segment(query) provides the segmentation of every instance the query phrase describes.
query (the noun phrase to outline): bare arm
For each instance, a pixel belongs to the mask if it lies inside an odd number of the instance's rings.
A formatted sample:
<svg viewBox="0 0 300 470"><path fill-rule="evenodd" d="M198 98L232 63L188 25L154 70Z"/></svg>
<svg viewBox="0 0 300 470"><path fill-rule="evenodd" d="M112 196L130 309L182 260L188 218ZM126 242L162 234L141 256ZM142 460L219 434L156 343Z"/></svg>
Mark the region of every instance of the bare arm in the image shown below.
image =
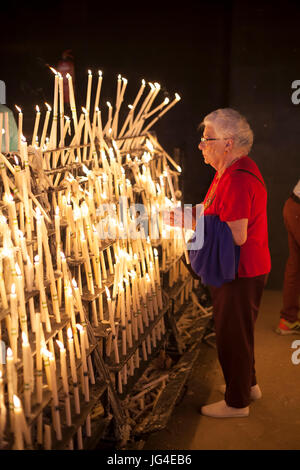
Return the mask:
<svg viewBox="0 0 300 470"><path fill-rule="evenodd" d="M249 219L245 218L244 219L240 219L235 221L227 222L229 221L226 222L230 228L232 232L233 239L236 245L240 246L244 244L246 242L247 238L247 232L248 220Z"/></svg>

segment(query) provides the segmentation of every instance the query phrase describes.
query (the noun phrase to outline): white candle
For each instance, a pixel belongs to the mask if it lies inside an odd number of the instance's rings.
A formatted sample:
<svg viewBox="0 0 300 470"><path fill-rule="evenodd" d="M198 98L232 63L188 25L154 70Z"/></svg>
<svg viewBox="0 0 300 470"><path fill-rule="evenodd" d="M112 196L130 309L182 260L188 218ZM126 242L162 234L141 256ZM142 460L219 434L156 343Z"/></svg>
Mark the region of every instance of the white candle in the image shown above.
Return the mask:
<svg viewBox="0 0 300 470"><path fill-rule="evenodd" d="M22 417L22 413L21 404L19 398L15 395L13 395L14 417L14 433L15 443L14 448L17 450L24 450L24 445L22 429L23 428Z"/></svg>
<svg viewBox="0 0 300 470"><path fill-rule="evenodd" d="M52 109L50 105L46 103L45 104L47 108L46 116L45 117L43 129L40 143L40 147L43 151L43 149L45 142L47 132L48 128L48 126L51 110Z"/></svg>
<svg viewBox="0 0 300 470"><path fill-rule="evenodd" d="M21 149L21 139L22 135L23 121L23 114L20 108L16 105L15 106L19 113L18 118L18 150L20 153Z"/></svg>
<svg viewBox="0 0 300 470"><path fill-rule="evenodd" d="M56 340L60 350L60 356L61 372L65 396L66 410L66 421L68 426L71 426L72 422L71 421L71 414L70 403L69 394L68 377L67 373L66 356L66 350L62 342L58 340Z"/></svg>
<svg viewBox="0 0 300 470"><path fill-rule="evenodd" d="M11 289L10 300L11 322L11 327L12 349L15 360L17 360L17 349L18 327L18 320L17 301L17 297L16 293L15 284L12 284Z"/></svg>
<svg viewBox="0 0 300 470"><path fill-rule="evenodd" d="M80 414L80 404L79 399L78 384L76 366L75 360L74 345L74 341L72 335L72 331L70 327L69 327L67 331L68 339L68 347L70 356L70 360L71 372L74 390L75 402L75 408L76 414Z"/></svg>
<svg viewBox="0 0 300 470"><path fill-rule="evenodd" d="M81 357L82 355L82 368L84 379L84 391L85 401L88 402L89 400L89 390L88 373L85 344L85 336L83 327L79 324L75 324L80 333Z"/></svg>
<svg viewBox="0 0 300 470"><path fill-rule="evenodd" d="M155 118L151 121L143 131L144 133L148 131L157 121L159 119L172 107L181 99L179 95L176 92L175 97L175 99Z"/></svg>
<svg viewBox="0 0 300 470"><path fill-rule="evenodd" d="M31 369L30 365L31 357L31 352L26 333L22 332L22 344L23 366L23 378L24 386L25 406L25 410L26 416L29 416L31 411L31 383L32 377L30 377Z"/></svg>
<svg viewBox="0 0 300 470"><path fill-rule="evenodd" d="M35 145L39 126L40 116L40 110L38 104L36 107L36 117L35 121L33 134L32 139L31 146Z"/></svg>

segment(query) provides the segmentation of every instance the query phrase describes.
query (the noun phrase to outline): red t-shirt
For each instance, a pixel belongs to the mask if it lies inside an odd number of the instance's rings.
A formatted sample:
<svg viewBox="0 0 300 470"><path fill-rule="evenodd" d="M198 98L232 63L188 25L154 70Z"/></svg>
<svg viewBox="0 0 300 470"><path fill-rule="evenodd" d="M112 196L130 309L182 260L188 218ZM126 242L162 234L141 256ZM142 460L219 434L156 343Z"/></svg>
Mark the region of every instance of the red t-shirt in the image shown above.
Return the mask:
<svg viewBox="0 0 300 470"><path fill-rule="evenodd" d="M215 195L211 203L205 210L205 215L218 215L221 221L234 221L244 218L248 218L247 238L246 242L241 246L238 273L238 277L252 277L264 274L270 272L271 266L270 254L268 244L267 211L267 192L260 172L255 162L247 156L244 156L227 168L222 175L216 188ZM216 173L214 179L204 200L204 204L211 195L209 194L217 179L219 173ZM247 171L237 171L239 168ZM261 183L257 178L261 179Z"/></svg>

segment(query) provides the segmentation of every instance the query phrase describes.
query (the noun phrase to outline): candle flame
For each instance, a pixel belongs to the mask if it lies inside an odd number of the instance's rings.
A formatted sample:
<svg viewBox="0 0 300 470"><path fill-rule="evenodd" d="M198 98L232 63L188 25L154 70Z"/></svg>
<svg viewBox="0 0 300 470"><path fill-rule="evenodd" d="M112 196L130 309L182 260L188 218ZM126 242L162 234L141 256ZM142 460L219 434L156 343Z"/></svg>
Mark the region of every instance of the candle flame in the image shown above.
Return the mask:
<svg viewBox="0 0 300 470"><path fill-rule="evenodd" d="M59 206L57 206L55 210L56 217L57 216L59 216L59 211L60 213L59 208Z"/></svg>
<svg viewBox="0 0 300 470"><path fill-rule="evenodd" d="M107 101L106 103L109 108L113 107L112 106L111 103Z"/></svg>
<svg viewBox="0 0 300 470"><path fill-rule="evenodd" d="M129 109L133 109L133 105L129 104L128 107Z"/></svg>
<svg viewBox="0 0 300 470"><path fill-rule="evenodd" d="M178 102L181 98L179 94L177 93L175 93L175 97Z"/></svg>
<svg viewBox="0 0 300 470"><path fill-rule="evenodd" d="M169 101L170 101L168 97L166 97L164 101L164 103L165 105L169 103Z"/></svg>
<svg viewBox="0 0 300 470"><path fill-rule="evenodd" d="M88 175L90 172L90 170L83 164L82 163L82 168L85 174Z"/></svg>
<svg viewBox="0 0 300 470"><path fill-rule="evenodd" d="M73 277L72 281L72 285L75 287L73 288L77 288L77 283L75 279Z"/></svg>
<svg viewBox="0 0 300 470"><path fill-rule="evenodd" d="M13 357L13 353L11 348L9 346L7 349L7 357L12 358Z"/></svg>
<svg viewBox="0 0 300 470"><path fill-rule="evenodd" d="M14 295L15 295L16 291L16 287L15 284L12 284L11 289L11 294Z"/></svg>
<svg viewBox="0 0 300 470"><path fill-rule="evenodd" d="M147 272L145 276L147 282L151 281L150 280L149 274Z"/></svg>
<svg viewBox="0 0 300 470"><path fill-rule="evenodd" d="M66 77L68 80L72 78L72 76L68 73L67 72Z"/></svg>
<svg viewBox="0 0 300 470"><path fill-rule="evenodd" d="M99 77L102 77L102 71L100 70L98 71Z"/></svg>
<svg viewBox="0 0 300 470"><path fill-rule="evenodd" d="M19 263L15 263L15 267L17 275L20 276L21 274L21 270L18 264Z"/></svg>
<svg viewBox="0 0 300 470"><path fill-rule="evenodd" d="M127 85L128 81L126 78L122 77L122 79L125 85L126 83Z"/></svg>
<svg viewBox="0 0 300 470"><path fill-rule="evenodd" d="M146 83L144 79L142 79L142 83L143 87L147 84Z"/></svg>
<svg viewBox="0 0 300 470"><path fill-rule="evenodd" d="M34 258L35 263L38 263L39 261L39 257L37 254Z"/></svg>
<svg viewBox="0 0 300 470"><path fill-rule="evenodd" d="M86 108L82 107L82 110L85 115L87 115L88 114Z"/></svg>
<svg viewBox="0 0 300 470"><path fill-rule="evenodd" d="M27 345L28 343L28 338L25 332L22 332L22 340L24 345Z"/></svg>
<svg viewBox="0 0 300 470"><path fill-rule="evenodd" d="M54 358L53 357L52 353L45 348L41 348L41 350L42 354L50 359Z"/></svg>
<svg viewBox="0 0 300 470"><path fill-rule="evenodd" d="M83 329L82 325L78 324L76 324L77 329L81 332L83 331Z"/></svg>
<svg viewBox="0 0 300 470"><path fill-rule="evenodd" d="M16 105L15 106L19 113L22 113L21 108Z"/></svg>
<svg viewBox="0 0 300 470"><path fill-rule="evenodd" d="M21 407L21 403L19 398L15 395L13 395L13 400L14 408L19 408Z"/></svg>
<svg viewBox="0 0 300 470"><path fill-rule="evenodd" d="M38 105L36 105L36 108L35 108L38 113L40 112L40 109Z"/></svg>
<svg viewBox="0 0 300 470"><path fill-rule="evenodd" d="M16 155L14 155L14 158L16 165L19 165L19 161Z"/></svg>
<svg viewBox="0 0 300 470"><path fill-rule="evenodd" d="M178 165L177 168L177 169L181 174L182 170L181 167Z"/></svg>
<svg viewBox="0 0 300 470"><path fill-rule="evenodd" d="M58 340L56 340L56 342L58 345L60 349L60 350L64 350L64 346L62 342Z"/></svg>
<svg viewBox="0 0 300 470"><path fill-rule="evenodd" d="M158 251L155 247L153 251L154 252L154 256L157 257L158 257Z"/></svg>
<svg viewBox="0 0 300 470"><path fill-rule="evenodd" d="M88 70L88 75L92 75L92 74L91 70Z"/></svg>
<svg viewBox="0 0 300 470"><path fill-rule="evenodd" d="M105 288L106 294L108 299L110 299L110 292L108 288L107 287L106 285Z"/></svg>
<svg viewBox="0 0 300 470"><path fill-rule="evenodd" d="M119 73L118 78L118 80L121 80L121 75Z"/></svg>
<svg viewBox="0 0 300 470"><path fill-rule="evenodd" d="M49 67L52 72L56 75L59 73L52 67Z"/></svg>
<svg viewBox="0 0 300 470"><path fill-rule="evenodd" d="M161 85L159 83L155 82L154 85L156 89L160 89L161 87Z"/></svg>
<svg viewBox="0 0 300 470"><path fill-rule="evenodd" d="M65 254L62 252L60 252L61 257L62 261L65 261Z"/></svg>
<svg viewBox="0 0 300 470"><path fill-rule="evenodd" d="M69 339L72 339L73 335L72 334L72 329L69 327L67 330L67 335Z"/></svg>

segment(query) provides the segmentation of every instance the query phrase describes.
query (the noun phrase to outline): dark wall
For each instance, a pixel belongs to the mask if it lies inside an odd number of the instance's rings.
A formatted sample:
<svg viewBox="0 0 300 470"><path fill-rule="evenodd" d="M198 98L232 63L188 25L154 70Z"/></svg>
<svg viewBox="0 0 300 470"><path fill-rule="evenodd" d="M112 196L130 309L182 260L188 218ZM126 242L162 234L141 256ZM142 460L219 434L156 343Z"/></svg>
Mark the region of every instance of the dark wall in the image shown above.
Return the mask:
<svg viewBox="0 0 300 470"><path fill-rule="evenodd" d="M230 95L229 104L247 116L254 131L254 143L251 156L258 164L267 184L269 195L268 204L269 238L272 261L272 269L268 285L272 288L281 288L284 268L288 252L287 247L287 239L282 216L283 205L300 176L300 107L293 104L291 100L292 91L291 86L292 82L300 77L299 2L285 2L285 8L276 4L265 5L260 2L253 2L250 7L243 3L236 1L233 10L232 33L232 46L230 64Z"/></svg>
<svg viewBox="0 0 300 470"><path fill-rule="evenodd" d="M20 3L13 0L1 6L2 38L0 45L0 78L7 83L7 102L12 109L16 103L24 110L24 134L32 132L35 104L42 106L44 101L52 102L53 76L46 64L55 66L63 50L72 48L75 59L75 88L79 104L84 105L88 69L103 71L102 101L112 100L115 95L116 77L120 73L128 79L124 105L129 104L139 88L141 79L160 82L164 94L172 99L176 91L183 98L154 128L163 146L172 155L174 148L180 148L183 159L183 176L185 203L196 203L202 200L214 174L213 170L203 163L201 152L197 148L199 140L197 128L204 116L216 108L231 106L245 114L254 130L255 140L251 155L260 167L269 189L269 231L273 267L269 283L269 288L280 288L287 254L287 239L282 220L282 206L300 174L299 146L300 107L291 103L291 82L300 78L300 2L288 0L282 3L231 1L185 1L180 4L172 2L104 2L88 0L84 2L65 0L40 3L38 7L29 1Z"/></svg>

